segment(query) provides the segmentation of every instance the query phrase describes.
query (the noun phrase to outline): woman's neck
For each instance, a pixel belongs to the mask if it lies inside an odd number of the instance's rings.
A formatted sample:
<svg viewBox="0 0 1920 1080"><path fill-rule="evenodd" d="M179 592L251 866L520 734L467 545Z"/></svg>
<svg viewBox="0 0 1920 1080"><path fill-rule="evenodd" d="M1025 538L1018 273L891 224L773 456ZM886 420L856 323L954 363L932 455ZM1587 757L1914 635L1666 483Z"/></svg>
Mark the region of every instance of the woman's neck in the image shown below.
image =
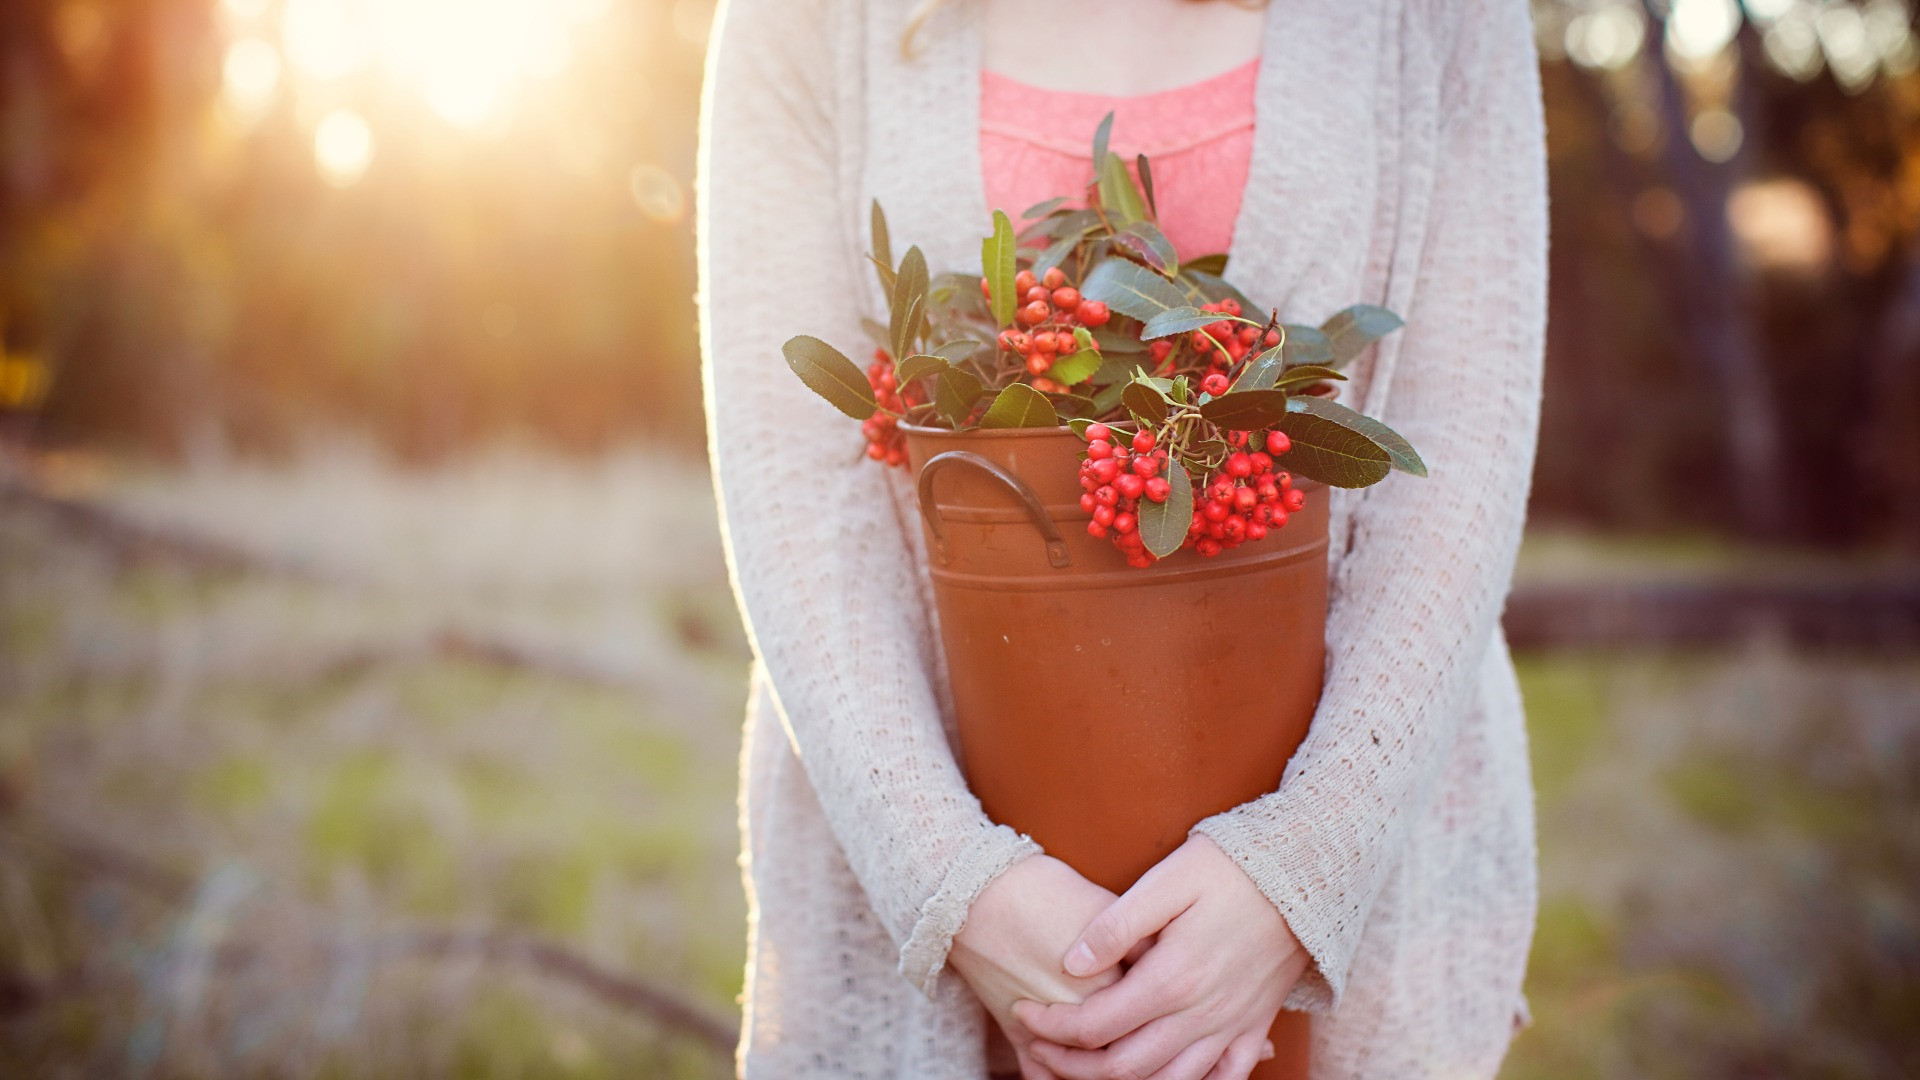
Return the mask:
<svg viewBox="0 0 1920 1080"><path fill-rule="evenodd" d="M1240 66L1259 56L1267 5L1221 0L981 0L982 63L985 69L1040 88L1117 96L1136 96L1199 82Z"/></svg>

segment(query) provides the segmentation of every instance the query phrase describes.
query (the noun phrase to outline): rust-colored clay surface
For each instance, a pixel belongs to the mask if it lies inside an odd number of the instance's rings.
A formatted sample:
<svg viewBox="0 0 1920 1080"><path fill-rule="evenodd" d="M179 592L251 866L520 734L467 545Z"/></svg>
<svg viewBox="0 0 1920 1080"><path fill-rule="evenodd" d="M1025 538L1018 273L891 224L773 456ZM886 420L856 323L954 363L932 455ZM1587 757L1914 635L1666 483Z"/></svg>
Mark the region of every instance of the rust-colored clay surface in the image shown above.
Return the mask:
<svg viewBox="0 0 1920 1080"><path fill-rule="evenodd" d="M964 461L941 466L929 487L939 519L938 535L923 513L941 630L957 714L963 768L989 816L1028 834L1091 880L1119 893L1182 842L1193 823L1273 790L1307 729L1321 689L1326 608L1327 491L1302 482L1308 502L1281 530L1209 560L1184 550L1145 570L1130 568L1108 542L1087 536L1076 476L1081 440L1065 430L962 434L908 427L908 448L915 476L931 458L953 449L977 454L1026 486L1056 525L1061 543L1050 547L1018 496L983 469ZM1253 1073L1263 1080L1305 1080L1309 1025L1305 1015L1282 1013L1272 1032L1278 1055Z"/></svg>

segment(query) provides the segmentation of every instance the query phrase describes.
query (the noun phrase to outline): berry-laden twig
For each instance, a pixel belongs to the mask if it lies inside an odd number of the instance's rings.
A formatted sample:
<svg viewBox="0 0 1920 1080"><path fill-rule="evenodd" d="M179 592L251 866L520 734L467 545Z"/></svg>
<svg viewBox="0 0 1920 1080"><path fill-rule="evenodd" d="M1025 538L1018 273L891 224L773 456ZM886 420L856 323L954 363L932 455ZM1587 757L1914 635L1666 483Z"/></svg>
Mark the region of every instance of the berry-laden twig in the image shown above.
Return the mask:
<svg viewBox="0 0 1920 1080"><path fill-rule="evenodd" d="M1274 429L1260 435L1257 443L1247 431L1227 432L1226 441L1232 449L1198 492L1184 545L1209 558L1248 541L1258 541L1286 524L1290 514L1304 508L1305 494L1294 486L1292 474L1275 467L1275 459L1292 448L1287 434ZM1086 529L1090 536L1109 539L1133 567L1145 568L1157 561L1138 530L1141 499L1164 504L1172 491L1164 473L1173 458L1168 444L1152 431L1141 430L1128 437L1118 426L1096 423L1086 427L1087 451L1080 468L1081 508L1092 515ZM1197 427L1184 417L1168 420L1167 430L1183 440Z"/></svg>

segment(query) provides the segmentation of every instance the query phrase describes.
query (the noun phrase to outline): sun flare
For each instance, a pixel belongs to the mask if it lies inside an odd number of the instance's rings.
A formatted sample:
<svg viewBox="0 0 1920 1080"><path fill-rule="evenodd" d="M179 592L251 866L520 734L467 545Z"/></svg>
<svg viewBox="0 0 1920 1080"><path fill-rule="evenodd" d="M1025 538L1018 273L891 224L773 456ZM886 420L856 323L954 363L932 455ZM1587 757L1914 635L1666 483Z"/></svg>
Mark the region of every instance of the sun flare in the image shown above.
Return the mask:
<svg viewBox="0 0 1920 1080"><path fill-rule="evenodd" d="M606 14L611 0L287 0L276 10L255 0L227 0L226 9L243 34L277 38L294 88L334 93L350 79L373 76L406 88L443 120L461 129L477 129L500 115L520 86L561 77L573 61L575 33ZM250 66L229 73L229 81L264 82L265 59L256 52L244 58ZM229 91L244 96L251 89L250 85Z"/></svg>

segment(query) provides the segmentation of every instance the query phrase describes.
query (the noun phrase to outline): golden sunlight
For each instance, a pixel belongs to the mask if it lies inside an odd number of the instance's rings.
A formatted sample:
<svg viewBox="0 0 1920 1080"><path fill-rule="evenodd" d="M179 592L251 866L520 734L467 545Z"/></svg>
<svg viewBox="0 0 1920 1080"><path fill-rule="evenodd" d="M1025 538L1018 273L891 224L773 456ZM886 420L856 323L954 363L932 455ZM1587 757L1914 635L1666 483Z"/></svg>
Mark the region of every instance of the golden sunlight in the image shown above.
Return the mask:
<svg viewBox="0 0 1920 1080"><path fill-rule="evenodd" d="M325 88L362 73L372 73L409 89L444 121L463 129L477 129L498 117L516 89L527 83L554 79L564 73L572 61L574 31L606 14L610 0L287 0L278 21L282 45L295 78L309 88ZM245 22L255 13L248 0L227 0L228 9Z"/></svg>
<svg viewBox="0 0 1920 1080"><path fill-rule="evenodd" d="M371 129L366 120L356 112L344 108L331 111L320 122L315 130L314 147L316 164L323 178L337 187L350 186L362 176L370 164L374 153L374 141Z"/></svg>

